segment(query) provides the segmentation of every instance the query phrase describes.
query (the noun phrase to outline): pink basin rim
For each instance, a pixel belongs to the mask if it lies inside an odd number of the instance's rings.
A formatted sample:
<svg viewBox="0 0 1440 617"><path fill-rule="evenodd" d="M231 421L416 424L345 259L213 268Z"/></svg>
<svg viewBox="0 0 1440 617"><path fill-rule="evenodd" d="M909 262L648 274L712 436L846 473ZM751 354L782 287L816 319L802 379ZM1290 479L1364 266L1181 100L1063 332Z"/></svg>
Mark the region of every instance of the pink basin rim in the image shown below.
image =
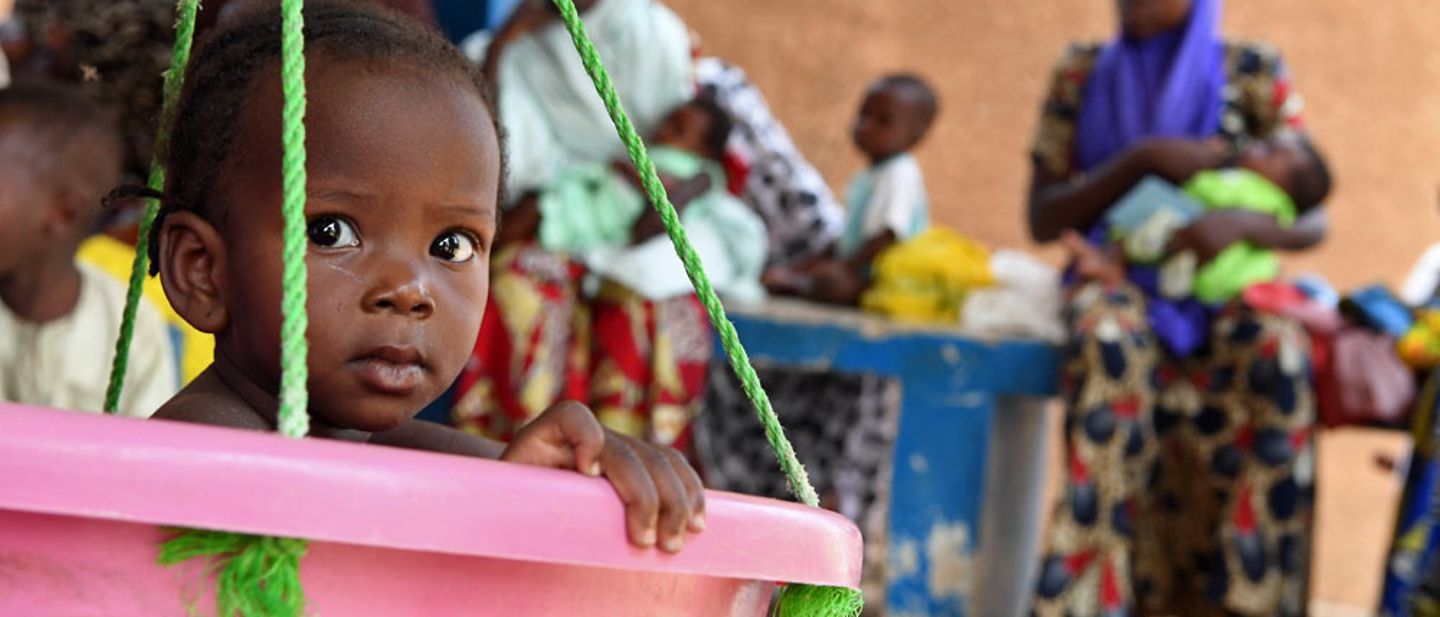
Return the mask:
<svg viewBox="0 0 1440 617"><path fill-rule="evenodd" d="M0 509L305 538L357 545L538 562L858 588L863 548L858 528L840 515L794 504L713 491L707 493L707 532L690 536L684 551L675 556L630 547L624 535L623 508L607 483L574 473L518 466L483 460L316 439L290 440L277 435L153 420L142 421L0 403Z"/></svg>

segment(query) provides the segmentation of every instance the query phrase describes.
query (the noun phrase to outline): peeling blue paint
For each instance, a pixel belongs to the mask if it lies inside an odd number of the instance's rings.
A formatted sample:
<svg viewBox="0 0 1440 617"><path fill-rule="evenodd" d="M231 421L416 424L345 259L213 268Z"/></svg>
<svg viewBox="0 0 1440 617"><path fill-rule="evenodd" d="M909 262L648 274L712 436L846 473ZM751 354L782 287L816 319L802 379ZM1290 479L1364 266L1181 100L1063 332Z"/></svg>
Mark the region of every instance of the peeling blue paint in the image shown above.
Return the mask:
<svg viewBox="0 0 1440 617"><path fill-rule="evenodd" d="M986 342L935 332L879 333L825 323L793 323L747 315L734 315L735 324L751 357L774 364L814 367L899 378L902 390L899 432L895 447L890 503L887 613L894 617L913 615L965 616L970 581L958 585L951 579L973 562L978 550L979 518L986 474L988 439L998 396L1048 396L1054 392L1059 359L1052 346L1030 342ZM969 539L960 549L956 537ZM954 550L961 554L931 554Z"/></svg>

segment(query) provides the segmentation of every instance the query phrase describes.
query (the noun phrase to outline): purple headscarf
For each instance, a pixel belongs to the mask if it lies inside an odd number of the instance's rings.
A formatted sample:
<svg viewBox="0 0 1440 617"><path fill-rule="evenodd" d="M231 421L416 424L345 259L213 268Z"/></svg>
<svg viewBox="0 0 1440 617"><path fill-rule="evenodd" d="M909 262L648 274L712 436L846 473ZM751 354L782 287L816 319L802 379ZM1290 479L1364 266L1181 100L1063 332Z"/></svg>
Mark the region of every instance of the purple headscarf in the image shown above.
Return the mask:
<svg viewBox="0 0 1440 617"><path fill-rule="evenodd" d="M1223 103L1222 94L1226 79L1223 64L1223 44L1218 31L1222 0L1194 0L1189 18L1183 27L1143 40L1135 40L1122 34L1103 49L1086 86L1076 142L1078 165L1081 170L1093 169L1141 138L1153 136L1207 138L1217 133Z"/></svg>

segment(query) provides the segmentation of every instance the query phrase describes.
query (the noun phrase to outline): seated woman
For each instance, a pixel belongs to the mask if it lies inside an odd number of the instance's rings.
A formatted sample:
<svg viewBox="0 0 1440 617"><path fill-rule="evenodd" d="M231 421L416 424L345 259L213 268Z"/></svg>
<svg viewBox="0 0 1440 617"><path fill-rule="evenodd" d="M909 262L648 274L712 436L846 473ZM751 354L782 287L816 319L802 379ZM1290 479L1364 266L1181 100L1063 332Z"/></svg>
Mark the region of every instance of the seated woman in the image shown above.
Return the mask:
<svg viewBox="0 0 1440 617"><path fill-rule="evenodd" d="M502 231L492 259L493 284L485 325L455 393L454 423L468 430L503 440L559 399L589 400L592 311L580 288L584 264L541 245L537 237L539 196L569 168L607 164L623 155L623 148L553 6L546 2L529 0L522 2L485 47L480 71L496 89L499 120L506 133L507 170ZM692 49L689 29L673 12L655 0L579 0L575 3L601 57L617 69L613 81L620 99L641 134L654 134L664 116L694 96ZM681 407L692 405L699 393L705 359L696 351L672 354L675 324L694 312L671 307L694 300L681 298L651 305L629 314L635 331L625 355L647 368L639 373L665 376ZM630 385L632 391L650 392L651 379ZM650 408L636 408L632 415L649 418Z"/></svg>
<svg viewBox="0 0 1440 617"><path fill-rule="evenodd" d="M535 260L551 260L550 278L536 279L545 269L512 267L494 272L495 298L471 363L461 378L453 419L465 429L505 440L549 404L556 390L587 401L610 429L681 449L687 445L689 424L701 396L712 343L708 320L654 210L640 191L638 176L629 162L576 166L561 174L536 197L528 198L508 212L499 251L502 259L520 252ZM749 208L724 191L725 175L718 162L732 128L728 116L711 99L701 98L679 107L668 116L653 139L652 155L671 199L718 292L743 302L764 296L758 278L767 253L765 226ZM592 280L591 294L582 289L582 279ZM531 372L514 374L518 366Z"/></svg>
<svg viewBox="0 0 1440 617"><path fill-rule="evenodd" d="M1036 615L1211 614L1285 616L1305 614L1314 478L1311 426L1315 417L1305 332L1295 322L1232 303L1221 306L1159 297L1156 270L1132 265L1120 276L1094 276L1087 256L1072 287L1063 389L1066 395L1065 483L1052 517L1034 607ZM1219 37L1220 0L1134 0L1119 3L1122 35L1106 45L1076 46L1065 55L1054 73L1034 148L1029 224L1034 239L1048 243L1068 233L1088 233L1092 242L1107 243L1106 211L1148 175L1180 185L1202 170L1219 167L1246 143L1289 130L1304 138L1299 101L1277 52L1260 45L1225 41ZM1211 256L1238 242L1280 251L1312 248L1324 235L1324 209L1316 206L1287 228L1273 217L1228 209L1209 211L1178 233L1170 250Z"/></svg>

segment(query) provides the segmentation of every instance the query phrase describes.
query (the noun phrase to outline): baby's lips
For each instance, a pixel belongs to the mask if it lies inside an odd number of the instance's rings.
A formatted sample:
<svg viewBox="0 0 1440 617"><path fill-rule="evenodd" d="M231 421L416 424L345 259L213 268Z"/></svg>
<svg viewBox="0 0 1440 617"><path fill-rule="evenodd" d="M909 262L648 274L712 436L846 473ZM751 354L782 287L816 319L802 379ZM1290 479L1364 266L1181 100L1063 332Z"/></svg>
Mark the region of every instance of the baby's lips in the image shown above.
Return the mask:
<svg viewBox="0 0 1440 617"><path fill-rule="evenodd" d="M424 356L419 349L411 345L403 344L383 344L371 348L360 357L368 359L372 358L395 364L424 364Z"/></svg>

